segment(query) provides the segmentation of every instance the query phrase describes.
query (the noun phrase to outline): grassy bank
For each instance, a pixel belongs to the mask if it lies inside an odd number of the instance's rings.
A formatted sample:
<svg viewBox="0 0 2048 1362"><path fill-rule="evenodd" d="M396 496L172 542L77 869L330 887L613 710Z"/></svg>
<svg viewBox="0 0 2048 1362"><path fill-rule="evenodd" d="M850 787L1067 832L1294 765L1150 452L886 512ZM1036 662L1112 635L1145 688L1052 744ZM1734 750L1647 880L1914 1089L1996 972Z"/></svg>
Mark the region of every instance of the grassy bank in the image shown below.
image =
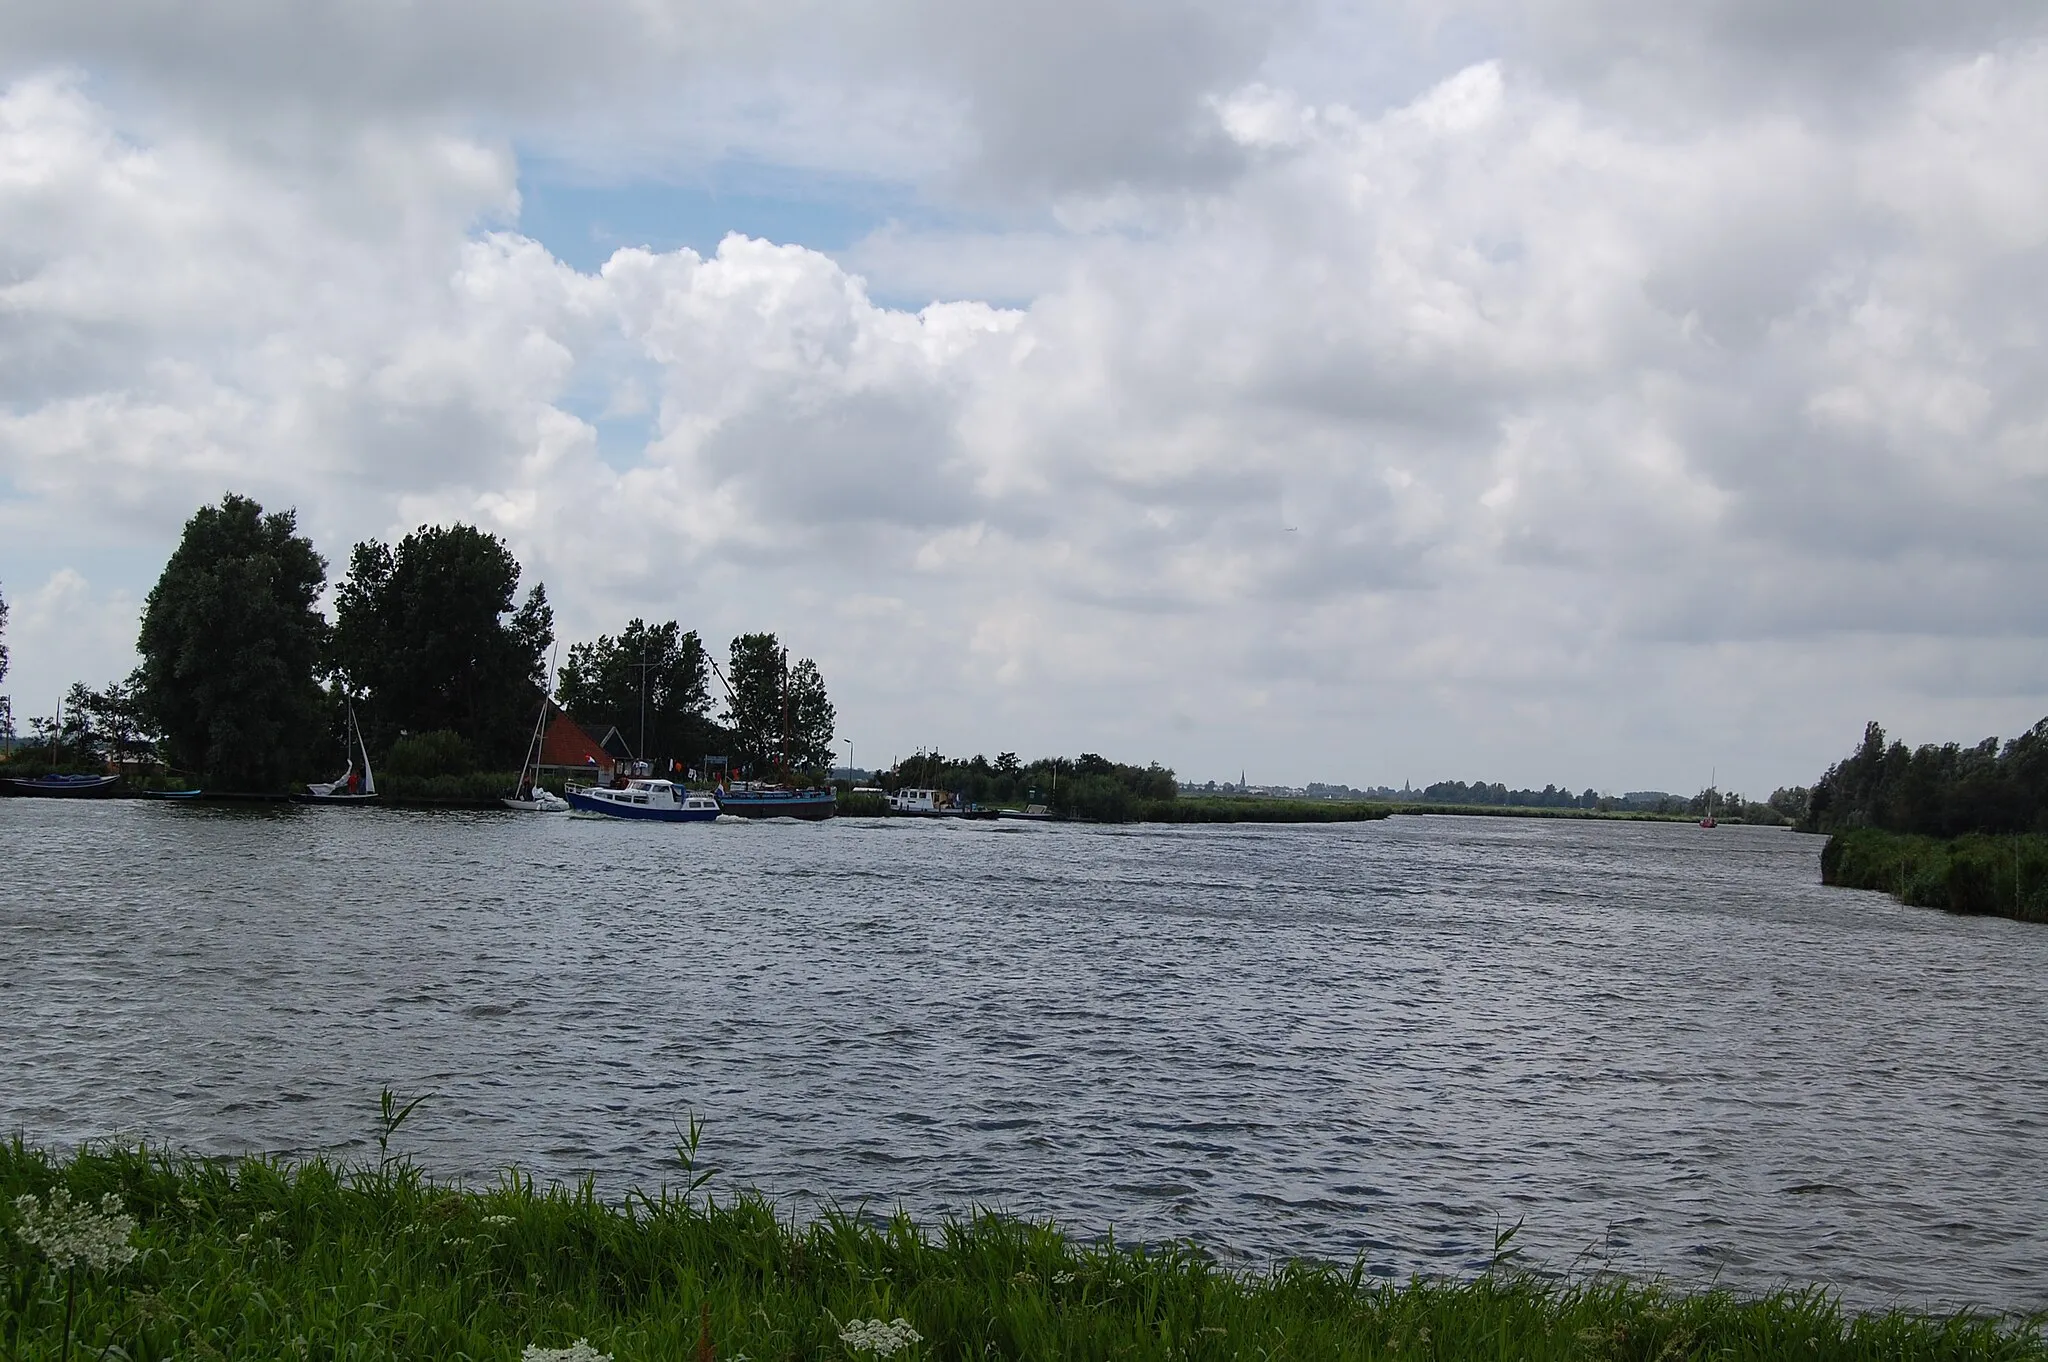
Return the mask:
<svg viewBox="0 0 2048 1362"><path fill-rule="evenodd" d="M1141 806L1139 821L1158 823L1328 823L1382 820L1392 812L1387 805L1362 802L1197 796L1148 802Z"/></svg>
<svg viewBox="0 0 2048 1362"><path fill-rule="evenodd" d="M1882 890L1908 904L1970 914L2003 916L2031 922L2048 923L2048 836L1971 834L1949 840L1866 828L1834 833L1823 850L1821 865L1823 883L1845 887Z"/></svg>
<svg viewBox="0 0 2048 1362"><path fill-rule="evenodd" d="M882 1224L840 1215L794 1224L751 1196L712 1202L671 1192L616 1205L514 1176L485 1191L436 1185L405 1164L348 1171L325 1162L216 1164L115 1149L55 1159L18 1144L0 1148L0 1343L23 1362L64 1355L67 1281L30 1242L59 1187L75 1202L132 1216L133 1226L64 1241L88 1263L71 1274L73 1355L81 1358L518 1359L526 1347L570 1349L578 1339L622 1362L662 1359L933 1358L1384 1359L1971 1358L2048 1360L2040 1334L1986 1317L1846 1314L1819 1292L1685 1294L1611 1279L1563 1286L1503 1269L1465 1282L1382 1283L1353 1270L1300 1262L1250 1277L1222 1271L1185 1247L1148 1250L1082 1243L1048 1228L987 1216L924 1232L900 1217Z"/></svg>

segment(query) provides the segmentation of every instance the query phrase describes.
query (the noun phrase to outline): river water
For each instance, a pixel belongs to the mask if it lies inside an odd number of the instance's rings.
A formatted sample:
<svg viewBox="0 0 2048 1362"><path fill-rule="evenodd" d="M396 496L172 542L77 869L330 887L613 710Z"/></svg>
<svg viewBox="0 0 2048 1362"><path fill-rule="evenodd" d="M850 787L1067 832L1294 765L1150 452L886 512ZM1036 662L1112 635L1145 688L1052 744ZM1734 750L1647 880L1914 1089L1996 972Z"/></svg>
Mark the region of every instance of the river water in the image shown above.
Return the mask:
<svg viewBox="0 0 2048 1362"><path fill-rule="evenodd" d="M894 821L648 827L566 817L307 809L244 809L0 800L0 1127L48 1146L119 1134L201 1152L367 1153L378 1090L431 1094L396 1142L437 1174L488 1179L509 1163L618 1190L672 1178L676 1128L698 1112L716 1188L758 1187L795 1210L830 1202L932 1217L982 1204L1135 1240L1189 1236L1229 1260L1317 1254L1396 1276L1483 1267L1497 1227L1523 1221L1517 1247L1558 1270L1608 1268L1750 1289L1823 1281L1855 1303L2048 1308L2048 929L1904 908L1879 895L1820 887L1817 839L1761 828L1417 817L1334 827L1113 828Z"/></svg>

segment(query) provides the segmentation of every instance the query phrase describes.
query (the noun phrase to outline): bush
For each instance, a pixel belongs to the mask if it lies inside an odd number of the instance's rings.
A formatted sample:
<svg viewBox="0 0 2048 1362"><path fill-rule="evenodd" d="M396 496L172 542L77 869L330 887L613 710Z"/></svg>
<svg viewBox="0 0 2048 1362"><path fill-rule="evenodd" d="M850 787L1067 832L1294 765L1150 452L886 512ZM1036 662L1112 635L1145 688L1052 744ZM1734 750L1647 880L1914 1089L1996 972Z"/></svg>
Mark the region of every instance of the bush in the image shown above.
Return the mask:
<svg viewBox="0 0 2048 1362"><path fill-rule="evenodd" d="M1947 840L1861 827L1832 835L1821 855L1822 883L1844 887L1881 890L1912 906L1936 908L1958 913L2006 916L2025 921L2048 922L2048 835L1997 836L1974 834Z"/></svg>
<svg viewBox="0 0 2048 1362"><path fill-rule="evenodd" d="M459 734L450 730L438 730L402 737L394 743L384 759L384 769L391 776L402 779L422 779L466 774L474 770L475 762L467 744Z"/></svg>

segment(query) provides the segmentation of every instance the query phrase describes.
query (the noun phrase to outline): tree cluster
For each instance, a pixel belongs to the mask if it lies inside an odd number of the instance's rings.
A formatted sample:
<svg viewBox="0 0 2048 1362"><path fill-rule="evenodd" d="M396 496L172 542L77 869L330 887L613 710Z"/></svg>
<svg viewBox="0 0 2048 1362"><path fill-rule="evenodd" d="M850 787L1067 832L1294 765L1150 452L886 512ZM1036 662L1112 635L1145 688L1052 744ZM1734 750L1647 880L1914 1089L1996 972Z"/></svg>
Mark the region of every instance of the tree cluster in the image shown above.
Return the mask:
<svg viewBox="0 0 2048 1362"><path fill-rule="evenodd" d="M1064 815L1101 821L1130 821L1147 803L1175 800L1179 791L1173 770L1155 764L1140 766L1118 763L1088 752L1075 759L1046 757L1024 764L1014 753L1002 752L992 761L983 755L953 759L934 751L903 759L877 779L883 789L934 788L951 791L976 804L1041 803Z"/></svg>
<svg viewBox="0 0 2048 1362"><path fill-rule="evenodd" d="M138 647L143 659L130 681L99 691L74 685L60 720L39 721L36 737L67 762L84 766L139 759L155 748L172 767L232 790L278 790L338 759L346 704L353 707L369 748L395 773L427 778L476 769L509 771L523 760L541 702L555 622L543 585L520 594L521 566L501 539L468 525L424 526L391 545L373 539L355 545L337 591L332 625L317 609L328 567L289 511L269 513L251 499L232 494L192 515L146 604ZM711 680L718 670L696 632L635 619L620 633L573 646L561 677L561 701L575 718L592 726L615 726L642 758L694 764L707 754L731 755L737 770L762 774L818 770L832 762L835 714L818 667L808 658L792 663L774 634L746 634L732 641L725 723L713 719Z"/></svg>
<svg viewBox="0 0 2048 1362"><path fill-rule="evenodd" d="M461 739L472 763L490 769L516 768L523 756L545 673L546 651L553 641L553 620L544 587L536 583L519 602L520 565L500 539L471 526L422 527L392 546L372 540L354 546L348 574L337 589L330 666L343 692L354 698L359 723L373 751L385 751L405 735L451 732Z"/></svg>
<svg viewBox="0 0 2048 1362"><path fill-rule="evenodd" d="M1974 833L2048 832L2048 717L2003 745L1995 736L1969 747L1954 743L1909 749L1903 742L1890 741L1878 722L1869 722L1857 751L1829 768L1810 792L1805 826L1820 832L1863 827L1943 837Z"/></svg>

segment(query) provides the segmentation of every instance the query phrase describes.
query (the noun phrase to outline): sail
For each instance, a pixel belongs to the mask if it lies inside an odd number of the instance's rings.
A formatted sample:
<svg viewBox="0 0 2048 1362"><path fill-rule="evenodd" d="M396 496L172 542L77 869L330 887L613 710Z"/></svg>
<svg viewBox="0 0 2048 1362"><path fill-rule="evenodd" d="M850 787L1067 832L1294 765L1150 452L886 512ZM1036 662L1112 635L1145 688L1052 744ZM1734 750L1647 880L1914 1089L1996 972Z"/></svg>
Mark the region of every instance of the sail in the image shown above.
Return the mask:
<svg viewBox="0 0 2048 1362"><path fill-rule="evenodd" d="M365 743L351 706L349 713L351 726L354 730L359 752L361 757L363 774L362 793L373 796L376 792L373 774Z"/></svg>

